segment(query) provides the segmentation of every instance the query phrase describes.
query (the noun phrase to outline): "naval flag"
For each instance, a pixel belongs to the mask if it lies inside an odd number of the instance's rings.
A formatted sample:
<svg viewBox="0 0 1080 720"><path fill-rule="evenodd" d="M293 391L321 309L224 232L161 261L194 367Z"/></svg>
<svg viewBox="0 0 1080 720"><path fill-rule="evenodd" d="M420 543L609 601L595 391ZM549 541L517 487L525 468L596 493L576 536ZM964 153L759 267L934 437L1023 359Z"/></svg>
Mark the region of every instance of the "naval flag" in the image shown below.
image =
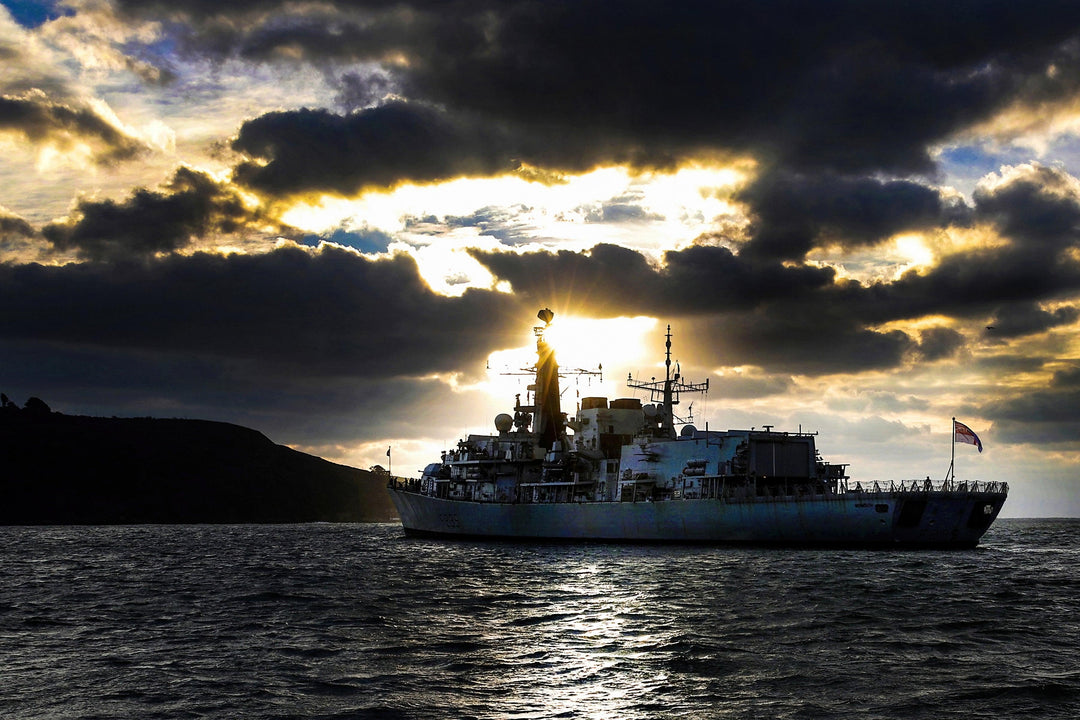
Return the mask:
<svg viewBox="0 0 1080 720"><path fill-rule="evenodd" d="M964 424L954 420L954 441L957 442L976 445L980 453L983 451L983 445L977 434Z"/></svg>

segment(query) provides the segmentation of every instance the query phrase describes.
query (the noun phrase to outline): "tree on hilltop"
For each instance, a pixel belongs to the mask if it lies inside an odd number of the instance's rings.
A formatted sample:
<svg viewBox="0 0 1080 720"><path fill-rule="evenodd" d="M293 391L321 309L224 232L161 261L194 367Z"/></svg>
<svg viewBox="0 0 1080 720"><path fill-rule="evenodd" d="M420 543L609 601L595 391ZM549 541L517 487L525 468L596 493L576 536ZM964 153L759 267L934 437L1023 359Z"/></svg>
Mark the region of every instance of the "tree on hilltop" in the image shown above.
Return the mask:
<svg viewBox="0 0 1080 720"><path fill-rule="evenodd" d="M35 396L27 399L26 403L24 405L24 410L29 413L35 415L47 415L52 412L50 407L42 400Z"/></svg>

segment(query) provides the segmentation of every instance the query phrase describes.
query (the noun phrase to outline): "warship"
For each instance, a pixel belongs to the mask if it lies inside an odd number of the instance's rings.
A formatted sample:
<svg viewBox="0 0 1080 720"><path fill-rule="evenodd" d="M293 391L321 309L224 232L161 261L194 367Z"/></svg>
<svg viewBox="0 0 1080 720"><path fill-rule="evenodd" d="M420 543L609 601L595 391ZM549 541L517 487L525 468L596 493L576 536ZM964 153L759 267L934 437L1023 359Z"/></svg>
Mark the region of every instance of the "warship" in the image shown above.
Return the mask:
<svg viewBox="0 0 1080 720"><path fill-rule="evenodd" d="M816 432L781 432L768 425L750 430L701 430L674 414L683 393L707 393L709 381L694 383L682 378L678 363L672 368L670 325L666 335L665 378L647 381L627 380L629 387L645 391L649 399L583 397L572 418L561 410L560 370L554 352L544 336L555 314L546 307L537 314L543 325L535 327L537 360L524 404L518 394L513 414L501 413L494 420L494 434L470 434L411 480L391 477L387 485L407 536L552 540L660 542L772 545L795 547L924 548L974 548L1000 512L1008 493L1007 482L956 481L952 465L943 482L925 480L851 483L846 464L825 462L815 446ZM959 430L972 431L954 420L953 459Z"/></svg>

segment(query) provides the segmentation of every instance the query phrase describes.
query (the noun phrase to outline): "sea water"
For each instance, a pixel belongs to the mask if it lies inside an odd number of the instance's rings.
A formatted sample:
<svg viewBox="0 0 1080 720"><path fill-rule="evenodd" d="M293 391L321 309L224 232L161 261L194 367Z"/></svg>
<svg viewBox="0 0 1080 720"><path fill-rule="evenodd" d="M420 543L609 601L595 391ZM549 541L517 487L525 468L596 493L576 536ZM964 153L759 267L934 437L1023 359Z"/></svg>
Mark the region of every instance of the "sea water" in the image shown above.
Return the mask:
<svg viewBox="0 0 1080 720"><path fill-rule="evenodd" d="M397 525L0 527L0 717L7 718L883 718L1080 718L1080 521L998 520L975 551L812 551L720 547L436 541L407 539Z"/></svg>

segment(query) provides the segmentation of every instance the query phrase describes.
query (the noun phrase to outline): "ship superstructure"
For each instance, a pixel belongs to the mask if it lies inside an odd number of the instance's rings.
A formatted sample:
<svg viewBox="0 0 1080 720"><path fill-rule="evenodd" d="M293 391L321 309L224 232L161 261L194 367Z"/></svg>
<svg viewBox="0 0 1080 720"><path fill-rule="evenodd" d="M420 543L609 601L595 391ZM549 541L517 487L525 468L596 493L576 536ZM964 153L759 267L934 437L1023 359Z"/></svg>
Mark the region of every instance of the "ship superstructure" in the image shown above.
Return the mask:
<svg viewBox="0 0 1080 720"><path fill-rule="evenodd" d="M635 398L584 397L572 418L561 410L558 363L543 333L554 317L546 308L538 313L536 376L523 404L519 397L512 412L496 416L494 435L471 434L424 469L418 480L391 480L390 490L407 534L422 535L634 541L736 542L801 546L974 547L998 514L1007 496L1007 483L918 482L851 484L844 465L824 461L817 451L814 433L774 431L771 426L748 430L700 430L675 413L683 393L706 393L709 384L688 382L671 359L671 330L666 335L665 378L640 382L628 377L628 386L648 393L648 403Z"/></svg>

